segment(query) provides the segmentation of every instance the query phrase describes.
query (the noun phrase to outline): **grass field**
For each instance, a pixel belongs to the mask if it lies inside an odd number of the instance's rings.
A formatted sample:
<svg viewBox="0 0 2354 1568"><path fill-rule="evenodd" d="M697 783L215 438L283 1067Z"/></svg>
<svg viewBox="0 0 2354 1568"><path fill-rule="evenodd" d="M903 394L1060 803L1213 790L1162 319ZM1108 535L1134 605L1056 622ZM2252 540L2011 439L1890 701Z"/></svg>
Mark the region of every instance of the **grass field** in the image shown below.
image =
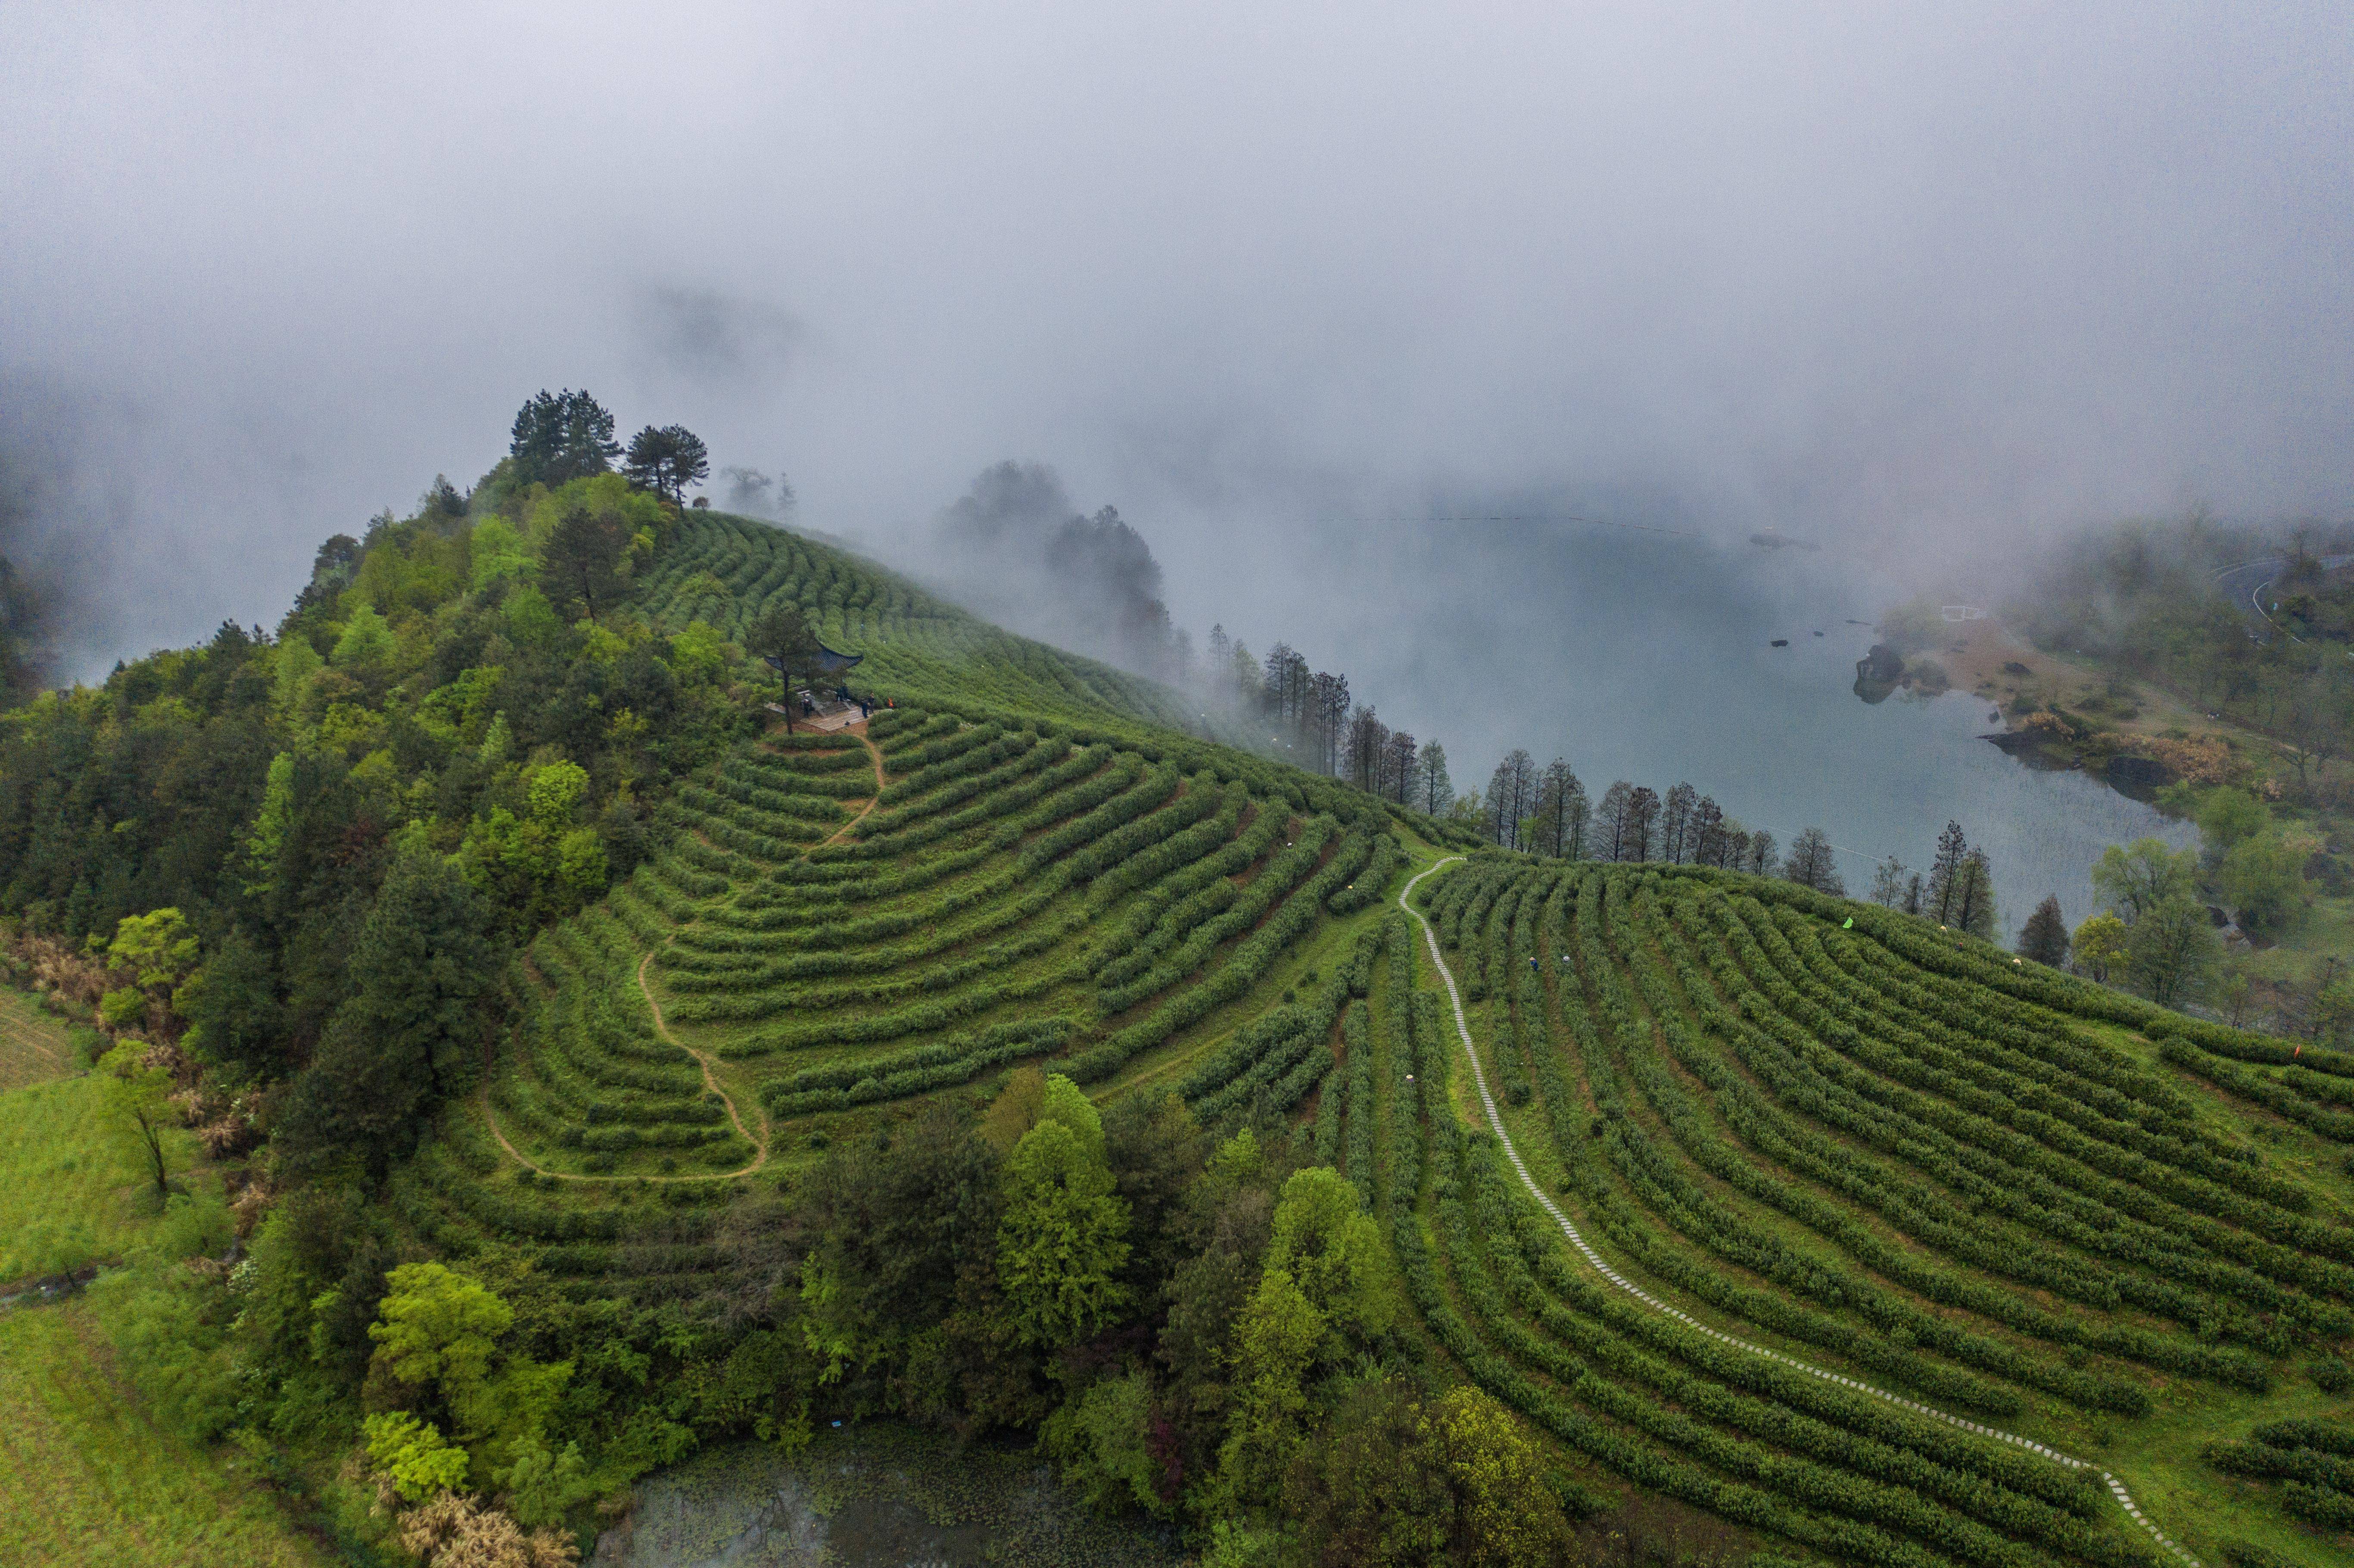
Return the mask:
<svg viewBox="0 0 2354 1568"><path fill-rule="evenodd" d="M60 1273L119 1255L155 1206L152 1185L136 1132L128 1118L109 1107L103 1081L94 1075L54 1079L0 1093L0 1288L13 1281ZM192 1136L175 1130L166 1133L167 1160L175 1173L188 1168Z"/></svg>
<svg viewBox="0 0 2354 1568"><path fill-rule="evenodd" d="M101 1563L164 1568L287 1568L329 1561L309 1539L291 1530L272 1498L226 1450L195 1448L154 1426L142 1413L90 1310L80 1301L0 1309L0 1563L14 1568L81 1568Z"/></svg>
<svg viewBox="0 0 2354 1568"><path fill-rule="evenodd" d="M0 1306L0 1565L84 1564L293 1565L324 1561L308 1540L289 1530L275 1503L220 1450L196 1448L158 1428L144 1414L88 1302L73 1299ZM0 1094L0 1287L120 1258L153 1225L157 1208L138 1137L127 1118L109 1107L101 1077L61 1075L70 1059L63 1028L14 994L0 995L0 1059L27 1071ZM175 1179L189 1170L192 1139L175 1131L166 1144Z"/></svg>
<svg viewBox="0 0 2354 1568"><path fill-rule="evenodd" d="M65 1075L75 1069L73 1054L63 1022L40 1009L32 999L14 991L0 990L0 1093Z"/></svg>

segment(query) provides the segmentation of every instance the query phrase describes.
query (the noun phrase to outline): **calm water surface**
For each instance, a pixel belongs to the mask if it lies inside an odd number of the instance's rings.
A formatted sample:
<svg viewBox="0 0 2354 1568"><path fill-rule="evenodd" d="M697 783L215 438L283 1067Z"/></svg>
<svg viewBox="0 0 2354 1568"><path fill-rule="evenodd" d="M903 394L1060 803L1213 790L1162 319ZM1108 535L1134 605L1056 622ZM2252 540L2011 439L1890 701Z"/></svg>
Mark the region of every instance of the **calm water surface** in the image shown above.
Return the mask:
<svg viewBox="0 0 2354 1568"><path fill-rule="evenodd" d="M1270 555L1220 587L1258 599L1233 622L1288 637L1321 667L1341 667L1388 722L1446 742L1458 788L1479 788L1506 748L1523 745L1541 761L1565 755L1596 796L1617 777L1661 789L1686 779L1745 822L1771 828L1785 845L1798 828L1819 824L1830 835L1850 892L1868 893L1873 865L1887 853L1925 867L1947 821L1957 820L1992 863L2006 937L2044 895L2057 893L2072 925L2094 911L2088 869L2105 845L2148 834L2188 844L2194 832L2079 773L2033 771L1985 742L1990 705L1967 694L1866 705L1853 694L1854 665L1875 640L1868 624L1903 594L1887 578L1823 553L1589 531L1468 527L1431 533L1388 552L1306 551L1334 574L1314 595L1288 587L1299 568Z"/></svg>

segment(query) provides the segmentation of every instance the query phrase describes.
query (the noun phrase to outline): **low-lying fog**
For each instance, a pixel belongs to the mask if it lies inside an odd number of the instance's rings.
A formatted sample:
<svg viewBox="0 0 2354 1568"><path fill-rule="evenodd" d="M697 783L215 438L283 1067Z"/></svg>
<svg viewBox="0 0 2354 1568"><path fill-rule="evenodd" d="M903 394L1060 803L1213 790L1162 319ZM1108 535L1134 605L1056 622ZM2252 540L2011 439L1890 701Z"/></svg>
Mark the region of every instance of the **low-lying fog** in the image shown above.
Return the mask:
<svg viewBox="0 0 2354 1568"><path fill-rule="evenodd" d="M495 461L515 406L538 387L589 387L631 428L684 421L726 463L789 474L802 519L988 599L1003 581L938 549L935 519L1002 459L1052 463L1076 514L1112 505L1150 543L1176 624L1296 644L1400 724L1446 738L1461 782L1479 782L1505 744L1567 753L1588 778L1691 779L1755 821L1821 820L1840 842L1889 849L1864 800L1919 793L1955 775L1928 713L1848 713L1837 667L1861 652L1840 627L1916 582L1998 584L2068 526L2197 504L2256 521L2350 511L2354 35L2327 4L2240 11L2018 3L1960 7L812 6L445 6L302 15L194 4L10 8L0 202L0 552L51 586L58 675L283 611L319 538ZM1920 776L1842 774L1840 726L1922 727ZM1802 572L1740 543L1768 525L1825 544ZM1554 523L1430 523L1463 515L1597 519L1690 530L1700 541ZM1072 607L1015 599L999 613L1052 630ZM1773 694L1830 692L1823 715Z"/></svg>

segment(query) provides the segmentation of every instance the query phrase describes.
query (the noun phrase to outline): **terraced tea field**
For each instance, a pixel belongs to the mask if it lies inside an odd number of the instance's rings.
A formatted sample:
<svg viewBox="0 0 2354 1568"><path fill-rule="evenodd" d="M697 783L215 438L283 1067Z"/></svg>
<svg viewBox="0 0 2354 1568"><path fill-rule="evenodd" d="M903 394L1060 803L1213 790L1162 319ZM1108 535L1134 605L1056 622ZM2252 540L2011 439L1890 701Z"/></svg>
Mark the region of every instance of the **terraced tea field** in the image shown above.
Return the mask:
<svg viewBox="0 0 2354 1568"><path fill-rule="evenodd" d="M1177 1087L1209 1118L1298 1106L1328 1072L1356 938L1404 862L1399 823L1363 795L1156 726L1187 716L1164 688L996 630L843 552L760 524L694 513L645 582L647 610L673 630L697 619L737 635L772 601L795 603L832 646L864 653L858 683L896 699L864 734L769 735L684 784L662 808L667 846L605 901L535 941L513 977L531 1009L485 1091L396 1176L395 1196L418 1233L456 1255L506 1245L575 1294L686 1298L723 1286L730 1264L720 1224L728 1206L846 1138L869 1136L941 1092L986 1097L1008 1065L1040 1059L1108 1093L1140 1081Z"/></svg>
<svg viewBox="0 0 2354 1568"><path fill-rule="evenodd" d="M726 1265L710 1234L737 1180L813 1161L834 1139L868 1134L935 1093L991 1093L1003 1067L1034 1059L1107 1091L1144 1081L1177 1089L1207 1118L1286 1112L1310 1097L1333 1066L1337 1018L1371 962L1372 906L1403 863L1390 818L1370 800L1347 820L1253 788L1250 765L1191 772L1112 737L1044 720L969 720L903 707L876 716L870 735L771 736L677 793L671 846L607 900L534 943L517 980L535 1007L472 1115L457 1117L401 1177L405 1205L422 1230L460 1250L495 1238L534 1245L542 1269L589 1290L693 1293ZM666 1238L650 1259L642 1237L657 1229Z"/></svg>
<svg viewBox="0 0 2354 1568"><path fill-rule="evenodd" d="M673 631L698 619L739 641L770 602L790 601L831 648L864 655L857 683L896 697L1070 718L1121 718L1199 734L1208 721L1170 689L1104 664L1002 630L852 554L754 520L709 512L689 512L645 579L642 597L658 625Z"/></svg>
<svg viewBox="0 0 2354 1568"><path fill-rule="evenodd" d="M1424 1320L1469 1372L1603 1468L1836 1556L1872 1563L2215 1562L2235 1542L2319 1563L2345 1546L2223 1485L2202 1445L2296 1417L2345 1442L2348 1406L2306 1376L2345 1351L2354 1280L2344 1124L2329 1109L2354 1065L2280 1046L2159 1012L1893 916L1774 883L1669 868L1597 867L1489 856L1447 872L1427 901L1428 944L1394 925L1374 1013L1381 1061L1351 1097L1350 1155L1367 1160ZM2277 1473L2341 1476L2310 1444ZM2335 1506L2301 1492L2308 1520Z"/></svg>
<svg viewBox="0 0 2354 1568"><path fill-rule="evenodd" d="M514 978L532 1004L487 1086L394 1181L419 1234L458 1255L501 1245L577 1296L693 1299L726 1289L737 1256L730 1219L843 1140L875 1136L940 1096L981 1103L1014 1064L1045 1063L1102 1095L1176 1091L1208 1122L1293 1117L1384 1217L1434 1357L1521 1410L1587 1483L1641 1486L1821 1555L1872 1564L2315 1563L2347 1560L2346 1357L2354 1329L2354 1060L2186 1020L1890 913L1770 881L1687 869L1446 856L1446 829L1247 755L1155 726L1170 700L1144 684L989 630L839 552L729 519L696 520L659 568L658 615L740 627L775 593L802 605L900 701L860 733L763 737L698 774L664 804L665 847L604 901L535 942Z"/></svg>

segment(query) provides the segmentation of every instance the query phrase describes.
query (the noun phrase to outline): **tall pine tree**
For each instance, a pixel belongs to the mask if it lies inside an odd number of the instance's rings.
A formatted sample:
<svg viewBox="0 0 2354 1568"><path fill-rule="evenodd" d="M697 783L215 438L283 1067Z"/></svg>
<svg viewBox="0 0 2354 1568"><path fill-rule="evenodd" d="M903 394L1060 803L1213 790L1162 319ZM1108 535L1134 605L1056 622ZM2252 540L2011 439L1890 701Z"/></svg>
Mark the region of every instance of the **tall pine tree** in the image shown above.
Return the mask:
<svg viewBox="0 0 2354 1568"><path fill-rule="evenodd" d="M2051 967L2059 968L2066 962L2071 942L2069 931L2057 895L2049 895L2036 906L2022 929L2017 949L2020 956Z"/></svg>
<svg viewBox="0 0 2354 1568"><path fill-rule="evenodd" d="M1948 878L1948 919L1944 922L1988 941L1993 940L1997 918L1996 902L1989 864L1983 850L1974 848L1966 852L1957 869Z"/></svg>
<svg viewBox="0 0 2354 1568"><path fill-rule="evenodd" d="M364 924L346 967L354 994L335 1012L314 1058L297 1081L281 1143L296 1170L317 1170L352 1160L379 1180L392 1160L408 1151L421 1125L439 1105L474 1087L493 1031L494 977L500 972L484 901L448 862L420 844L403 845Z"/></svg>
<svg viewBox="0 0 2354 1568"><path fill-rule="evenodd" d="M1445 814L1454 802L1454 790L1449 778L1447 755L1441 743L1434 741L1421 748L1416 763L1413 807L1434 818Z"/></svg>
<svg viewBox="0 0 2354 1568"><path fill-rule="evenodd" d="M1540 821L1538 850L1544 854L1570 859L1583 858L1591 808L1585 787L1564 758L1557 758L1544 768L1540 783L1536 814Z"/></svg>
<svg viewBox="0 0 2354 1568"><path fill-rule="evenodd" d="M1936 854L1931 867L1925 905L1922 912L1944 925L1956 924L1956 895L1961 890L1956 881L1969 848L1958 821L1950 821L1940 837Z"/></svg>
<svg viewBox="0 0 2354 1568"><path fill-rule="evenodd" d="M1785 863L1784 874L1789 880L1824 893L1844 896L1844 883L1836 867L1834 851L1822 829L1810 826L1801 831L1793 842Z"/></svg>
<svg viewBox="0 0 2354 1568"><path fill-rule="evenodd" d="M543 389L519 409L511 432L511 457L519 479L558 486L572 479L607 472L622 449L614 438L615 419L588 392L567 389L556 395Z"/></svg>

